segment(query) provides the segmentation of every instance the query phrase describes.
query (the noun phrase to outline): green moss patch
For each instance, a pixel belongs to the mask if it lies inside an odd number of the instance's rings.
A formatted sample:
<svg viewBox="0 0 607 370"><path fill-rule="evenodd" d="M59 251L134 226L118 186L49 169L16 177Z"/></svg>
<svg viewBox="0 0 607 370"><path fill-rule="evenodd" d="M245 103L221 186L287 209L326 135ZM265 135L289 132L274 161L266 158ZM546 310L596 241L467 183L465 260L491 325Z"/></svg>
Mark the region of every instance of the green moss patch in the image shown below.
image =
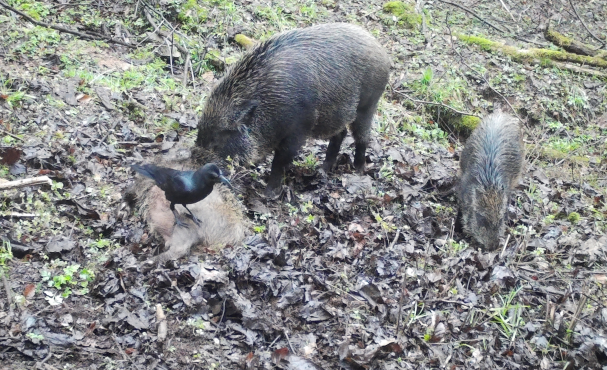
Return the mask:
<svg viewBox="0 0 607 370"><path fill-rule="evenodd" d="M416 13L415 10L414 5L402 2L403 1L391 1L384 4L383 9L386 12L392 14L398 18L398 24L403 26L409 29L414 29L420 26L422 22L422 16Z"/></svg>

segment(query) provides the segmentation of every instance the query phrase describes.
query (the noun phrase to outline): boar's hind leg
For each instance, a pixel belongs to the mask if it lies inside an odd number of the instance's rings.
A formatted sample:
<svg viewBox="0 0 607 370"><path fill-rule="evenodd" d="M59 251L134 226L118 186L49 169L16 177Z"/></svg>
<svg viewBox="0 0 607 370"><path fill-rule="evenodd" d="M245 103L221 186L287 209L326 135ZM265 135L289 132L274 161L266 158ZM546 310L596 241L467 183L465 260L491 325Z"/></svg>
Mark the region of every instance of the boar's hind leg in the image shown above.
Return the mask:
<svg viewBox="0 0 607 370"><path fill-rule="evenodd" d="M367 107L362 109L359 107L355 121L351 125L352 134L355 141L355 151L354 166L356 171L360 172L364 171L366 150L369 138L369 134L372 122L373 116L375 112L377 104L377 101L369 107Z"/></svg>
<svg viewBox="0 0 607 370"><path fill-rule="evenodd" d="M273 195L275 190L280 187L286 168L294 159L305 140L305 136L298 133L294 133L282 140L275 150L271 171L268 181L267 187L265 191L266 195Z"/></svg>
<svg viewBox="0 0 607 370"><path fill-rule="evenodd" d="M341 145L344 139L347 134L347 129L344 130L337 134L331 137L326 153L326 157L323 166L324 172L329 172L335 164Z"/></svg>

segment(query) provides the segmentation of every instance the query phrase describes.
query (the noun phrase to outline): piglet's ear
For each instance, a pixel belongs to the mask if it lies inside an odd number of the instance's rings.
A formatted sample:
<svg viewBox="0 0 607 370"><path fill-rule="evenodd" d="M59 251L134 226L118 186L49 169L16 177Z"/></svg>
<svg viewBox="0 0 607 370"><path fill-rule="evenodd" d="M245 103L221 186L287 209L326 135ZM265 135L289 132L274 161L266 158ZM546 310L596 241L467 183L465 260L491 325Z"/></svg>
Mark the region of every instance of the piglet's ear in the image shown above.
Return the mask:
<svg viewBox="0 0 607 370"><path fill-rule="evenodd" d="M254 116L256 110L259 105L259 101L255 100L250 100L242 104L238 109L237 117L235 123L239 125L249 125Z"/></svg>

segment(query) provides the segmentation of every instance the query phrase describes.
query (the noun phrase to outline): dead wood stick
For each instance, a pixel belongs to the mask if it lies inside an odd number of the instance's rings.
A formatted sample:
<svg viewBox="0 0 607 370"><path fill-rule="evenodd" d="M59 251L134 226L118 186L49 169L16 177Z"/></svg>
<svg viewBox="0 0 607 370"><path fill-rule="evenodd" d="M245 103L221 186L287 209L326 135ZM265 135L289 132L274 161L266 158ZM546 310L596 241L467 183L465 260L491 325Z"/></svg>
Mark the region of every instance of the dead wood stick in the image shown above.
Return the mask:
<svg viewBox="0 0 607 370"><path fill-rule="evenodd" d="M59 26L45 23L36 20L32 18L26 14L20 11L1 1L0 2L0 6L1 6L21 16L30 22L34 24L39 26L56 30L60 32L71 34L79 37L84 39L95 40L102 40L113 43L125 46L131 48L135 48L135 46L106 36L95 33L95 36L88 34L83 33Z"/></svg>
<svg viewBox="0 0 607 370"><path fill-rule="evenodd" d="M5 190L30 186L45 184L52 185L52 182L50 178L46 176L37 177L6 182L0 183L0 190Z"/></svg>
<svg viewBox="0 0 607 370"><path fill-rule="evenodd" d="M21 218L31 218L36 217L36 214L30 213L26 213L8 212L6 213L0 212L0 217Z"/></svg>

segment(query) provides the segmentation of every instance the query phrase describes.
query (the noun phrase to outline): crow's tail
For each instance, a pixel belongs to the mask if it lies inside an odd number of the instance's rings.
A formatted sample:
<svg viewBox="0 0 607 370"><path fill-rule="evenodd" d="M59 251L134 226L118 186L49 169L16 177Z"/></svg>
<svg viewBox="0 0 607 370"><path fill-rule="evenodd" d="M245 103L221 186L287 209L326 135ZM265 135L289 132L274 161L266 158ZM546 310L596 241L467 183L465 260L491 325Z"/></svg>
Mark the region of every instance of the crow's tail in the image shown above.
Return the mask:
<svg viewBox="0 0 607 370"><path fill-rule="evenodd" d="M153 167L149 165L144 165L142 166L134 164L130 166L133 170L142 175L151 179L155 179L154 174L154 169Z"/></svg>

